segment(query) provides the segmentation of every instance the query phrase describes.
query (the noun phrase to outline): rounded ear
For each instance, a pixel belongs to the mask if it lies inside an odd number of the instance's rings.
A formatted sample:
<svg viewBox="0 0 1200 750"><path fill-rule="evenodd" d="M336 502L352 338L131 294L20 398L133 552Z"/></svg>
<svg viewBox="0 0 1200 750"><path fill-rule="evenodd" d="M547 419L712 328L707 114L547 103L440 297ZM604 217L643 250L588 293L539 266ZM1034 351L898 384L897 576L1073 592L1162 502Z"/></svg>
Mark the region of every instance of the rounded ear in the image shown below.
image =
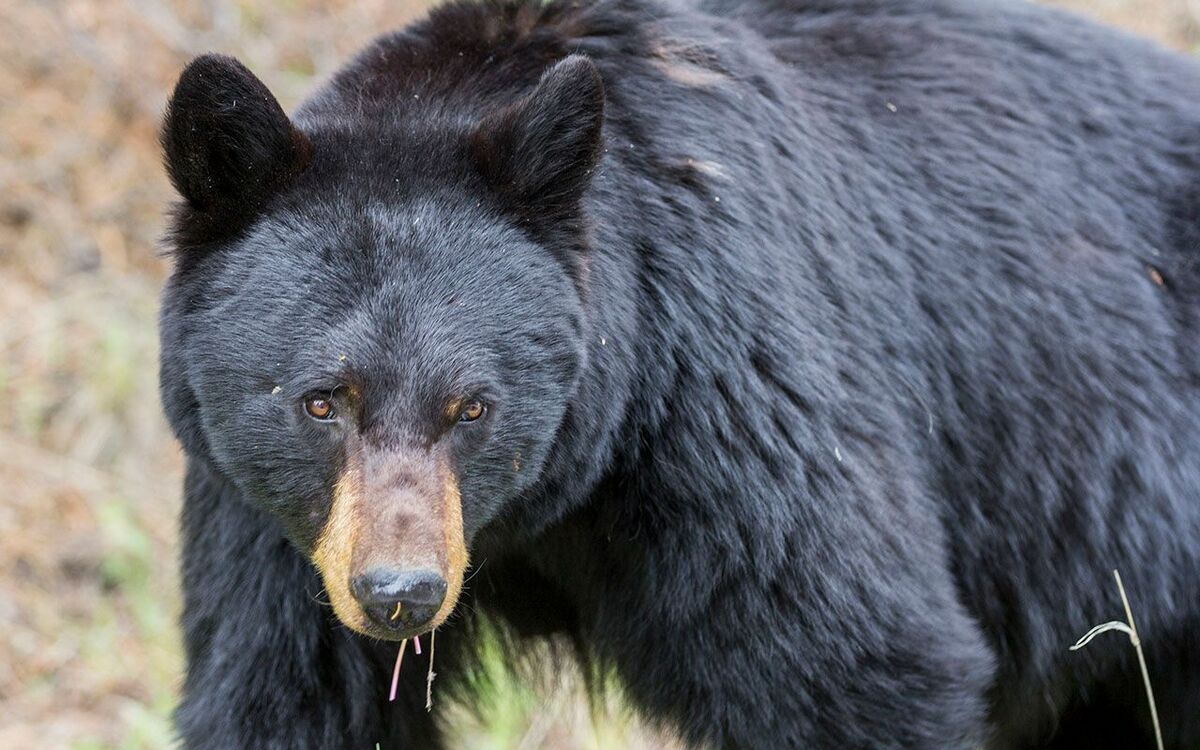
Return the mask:
<svg viewBox="0 0 1200 750"><path fill-rule="evenodd" d="M517 213L531 221L560 219L577 210L579 201L601 154L605 97L602 79L594 64L583 55L571 55L557 63L544 73L534 91L520 100L483 118L471 136L471 149L478 168L491 187L500 193Z"/></svg>
<svg viewBox="0 0 1200 750"><path fill-rule="evenodd" d="M293 176L304 169L311 155L311 146L303 134L295 128L267 87L235 58L210 53L194 59L182 73L169 102L160 137L165 156L166 167L173 184L191 208L223 221L255 208Z"/></svg>

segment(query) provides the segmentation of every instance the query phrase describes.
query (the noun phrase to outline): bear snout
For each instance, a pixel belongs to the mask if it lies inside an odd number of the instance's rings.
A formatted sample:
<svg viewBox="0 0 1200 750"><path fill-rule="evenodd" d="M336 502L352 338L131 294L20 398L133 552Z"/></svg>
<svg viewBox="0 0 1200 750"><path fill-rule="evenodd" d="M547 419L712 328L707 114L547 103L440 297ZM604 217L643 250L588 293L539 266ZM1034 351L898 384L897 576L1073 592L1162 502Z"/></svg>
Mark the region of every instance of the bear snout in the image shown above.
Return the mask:
<svg viewBox="0 0 1200 750"><path fill-rule="evenodd" d="M323 580L337 618L354 631L395 641L436 628L452 611L458 599L468 562L457 479L445 461L432 456L398 451L378 452L367 449L351 456L335 490L325 525L312 555Z"/></svg>

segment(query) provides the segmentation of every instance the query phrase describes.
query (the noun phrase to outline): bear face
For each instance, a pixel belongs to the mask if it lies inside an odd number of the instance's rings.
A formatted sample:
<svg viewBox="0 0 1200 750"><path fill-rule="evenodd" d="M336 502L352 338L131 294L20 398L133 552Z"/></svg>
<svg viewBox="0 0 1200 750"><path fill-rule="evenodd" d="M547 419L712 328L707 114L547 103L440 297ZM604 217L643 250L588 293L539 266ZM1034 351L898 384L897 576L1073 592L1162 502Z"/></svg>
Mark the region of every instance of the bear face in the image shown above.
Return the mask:
<svg viewBox="0 0 1200 750"><path fill-rule="evenodd" d="M471 538L536 481L585 365L582 292L587 242L579 201L599 154L603 96L596 70L583 58L568 58L551 69L528 96L463 125L459 120L431 127L381 117L375 130L347 132L317 115L293 124L259 81L234 60L208 55L186 69L172 99L163 133L168 169L184 200L175 216L176 266L163 312L163 398L175 430L193 455L205 457L252 501L278 518L291 541L315 563L338 617L355 631L396 640L437 627L451 612L463 580Z"/></svg>

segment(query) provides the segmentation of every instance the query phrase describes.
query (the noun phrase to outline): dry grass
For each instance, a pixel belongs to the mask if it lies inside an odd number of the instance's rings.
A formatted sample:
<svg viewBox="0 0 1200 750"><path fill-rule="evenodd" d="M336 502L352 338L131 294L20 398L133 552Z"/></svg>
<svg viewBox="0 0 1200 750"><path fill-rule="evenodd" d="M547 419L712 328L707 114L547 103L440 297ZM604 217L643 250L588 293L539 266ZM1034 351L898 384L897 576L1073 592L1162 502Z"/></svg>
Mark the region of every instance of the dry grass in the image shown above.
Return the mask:
<svg viewBox="0 0 1200 750"><path fill-rule="evenodd" d="M171 83L189 56L210 49L237 54L259 73L288 106L377 31L403 23L421 10L417 2L289 0L271 5L261 0L114 0L46 2L7 0L0 32L0 257L0 520L0 747L157 748L169 743L168 713L179 685L178 598L173 556L181 459L158 412L155 376L155 306L164 266L154 250L169 189L160 169L154 131ZM486 728L465 721L464 744L474 747L559 748L661 746L627 721L592 722L569 686L543 697L511 686L497 692ZM1190 51L1200 45L1200 0L1062 0L1070 5Z"/></svg>

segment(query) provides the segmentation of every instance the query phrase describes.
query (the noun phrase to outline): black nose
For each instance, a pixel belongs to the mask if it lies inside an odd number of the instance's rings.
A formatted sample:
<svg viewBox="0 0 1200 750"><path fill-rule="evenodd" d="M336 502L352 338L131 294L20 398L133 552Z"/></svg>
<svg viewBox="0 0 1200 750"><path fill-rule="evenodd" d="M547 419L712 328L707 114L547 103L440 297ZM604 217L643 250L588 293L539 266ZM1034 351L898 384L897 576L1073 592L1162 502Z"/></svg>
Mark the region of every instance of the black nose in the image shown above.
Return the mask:
<svg viewBox="0 0 1200 750"><path fill-rule="evenodd" d="M427 570L404 570L384 568L376 568L354 578L351 583L351 591L370 619L379 626L391 630L419 630L433 619L443 603L447 588L447 582L437 573Z"/></svg>

